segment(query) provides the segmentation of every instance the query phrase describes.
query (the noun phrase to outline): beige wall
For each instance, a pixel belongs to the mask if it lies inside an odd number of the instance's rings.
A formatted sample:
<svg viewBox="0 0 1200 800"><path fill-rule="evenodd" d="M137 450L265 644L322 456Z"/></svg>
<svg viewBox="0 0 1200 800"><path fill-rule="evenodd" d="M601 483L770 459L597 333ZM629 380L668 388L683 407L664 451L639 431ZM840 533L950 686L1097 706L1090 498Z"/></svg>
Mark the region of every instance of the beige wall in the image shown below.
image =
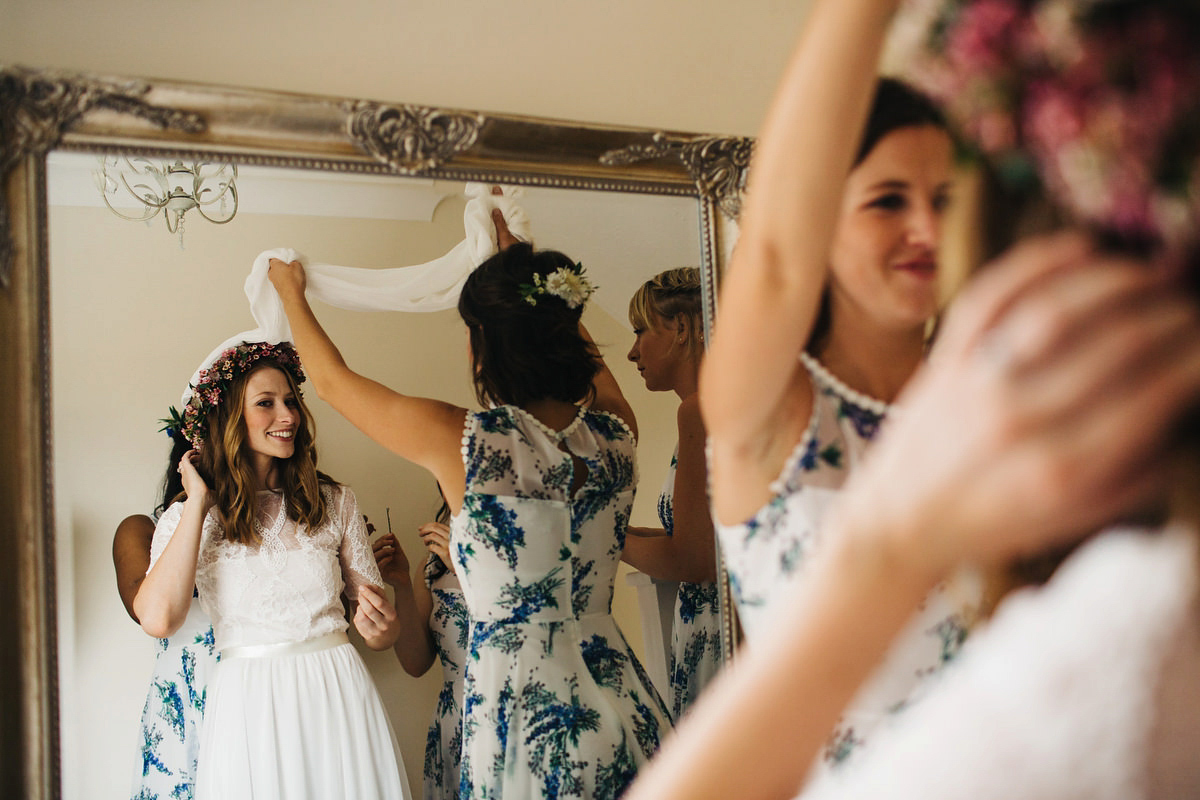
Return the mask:
<svg viewBox="0 0 1200 800"><path fill-rule="evenodd" d="M240 289L250 262L265 245L284 244L337 263L400 266L440 256L462 238L462 200L450 199L439 205L432 223L245 215L220 228L194 219L186 226L185 249L155 221L151 226L117 219L104 209L50 207L53 366L64 797L115 798L127 796L138 746L138 721L154 657L154 643L126 616L115 590L110 550L115 525L128 514L149 512L165 466L169 443L156 422L177 399L193 369L215 344L253 325ZM319 306L319 316L353 367L394 387L473 407L466 363L464 332L455 312L357 314ZM310 393L307 400L316 418L322 469L354 488L364 512L383 530L386 510L411 560L423 556L415 527L431 518L439 503L431 476L381 449ZM643 429L638 456L643 483L633 523L655 526L654 502L674 443L673 397L647 393L624 355L633 340L625 325L594 306L585 318L634 405ZM420 680L405 676L391 652L373 653L360 648L388 706L415 792L419 794L425 732L440 683L437 667ZM619 578L615 612L632 645L641 650L642 635L633 592Z"/></svg>
<svg viewBox="0 0 1200 800"><path fill-rule="evenodd" d="M713 133L754 134L799 25L808 0L607 0L510 0L492 4L477 0L14 0L0 1L0 58L2 62L366 98Z"/></svg>

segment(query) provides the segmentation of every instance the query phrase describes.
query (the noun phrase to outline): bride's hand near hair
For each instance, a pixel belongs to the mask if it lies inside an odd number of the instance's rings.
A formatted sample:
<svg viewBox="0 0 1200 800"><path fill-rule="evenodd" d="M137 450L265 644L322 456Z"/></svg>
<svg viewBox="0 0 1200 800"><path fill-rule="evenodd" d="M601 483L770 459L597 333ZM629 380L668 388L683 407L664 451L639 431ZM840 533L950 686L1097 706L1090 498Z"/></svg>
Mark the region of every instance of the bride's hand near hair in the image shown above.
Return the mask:
<svg viewBox="0 0 1200 800"><path fill-rule="evenodd" d="M147 633L157 638L165 638L175 633L185 620L191 608L193 588L196 580L196 568L204 521L215 500L209 488L196 469L194 462L199 455L198 449L191 449L181 457L178 468L186 495L177 524L161 555L142 580L131 602L133 614Z"/></svg>
<svg viewBox="0 0 1200 800"><path fill-rule="evenodd" d="M194 499L201 504L202 510L207 511L216 501L211 496L210 488L196 469L195 461L199 456L199 449L190 449L182 456L179 463L179 469L182 485L187 499Z"/></svg>

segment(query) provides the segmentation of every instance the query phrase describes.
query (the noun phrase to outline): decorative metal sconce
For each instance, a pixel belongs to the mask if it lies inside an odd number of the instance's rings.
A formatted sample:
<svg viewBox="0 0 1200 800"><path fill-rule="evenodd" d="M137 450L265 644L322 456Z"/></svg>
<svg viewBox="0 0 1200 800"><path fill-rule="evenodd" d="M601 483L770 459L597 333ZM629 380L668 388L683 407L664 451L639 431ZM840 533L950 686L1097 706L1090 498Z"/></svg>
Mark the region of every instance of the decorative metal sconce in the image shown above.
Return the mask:
<svg viewBox="0 0 1200 800"><path fill-rule="evenodd" d="M238 203L236 184L237 168L236 164L195 161L188 164L177 158L173 164L152 161L142 157L103 156L95 175L98 187L108 208L119 217L133 221L148 221L162 212L169 232L178 233L182 244L184 214L194 209L205 219L216 224L225 224L232 220L237 211ZM142 207L132 212L116 199L127 195Z"/></svg>

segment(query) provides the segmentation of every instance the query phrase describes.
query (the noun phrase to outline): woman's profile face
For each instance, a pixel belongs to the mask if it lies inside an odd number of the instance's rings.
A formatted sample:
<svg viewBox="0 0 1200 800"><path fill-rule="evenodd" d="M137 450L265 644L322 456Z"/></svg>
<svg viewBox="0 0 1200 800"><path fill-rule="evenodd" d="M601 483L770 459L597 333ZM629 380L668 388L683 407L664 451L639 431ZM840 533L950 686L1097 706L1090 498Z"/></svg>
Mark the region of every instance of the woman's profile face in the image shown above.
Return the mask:
<svg viewBox="0 0 1200 800"><path fill-rule="evenodd" d="M949 204L953 164L953 146L947 133L933 124L895 129L881 138L863 161L848 176L830 257L831 286L835 312L849 310L866 315L872 323L888 327L909 328L921 325L937 312L937 259L944 214Z"/></svg>
<svg viewBox="0 0 1200 800"><path fill-rule="evenodd" d="M677 321L664 318L652 313L652 324L646 327L634 326L635 342L626 357L636 365L649 391L670 391L675 389L680 370L686 367L686 346L680 339L683 334Z"/></svg>

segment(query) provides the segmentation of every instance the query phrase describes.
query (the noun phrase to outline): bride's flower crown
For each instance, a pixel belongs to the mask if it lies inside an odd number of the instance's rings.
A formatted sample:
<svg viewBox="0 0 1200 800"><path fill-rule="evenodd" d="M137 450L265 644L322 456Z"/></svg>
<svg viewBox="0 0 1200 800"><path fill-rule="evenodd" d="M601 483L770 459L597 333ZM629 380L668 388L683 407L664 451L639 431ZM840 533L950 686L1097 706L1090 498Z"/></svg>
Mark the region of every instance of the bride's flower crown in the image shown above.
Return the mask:
<svg viewBox="0 0 1200 800"><path fill-rule="evenodd" d="M536 305L539 296L552 296L563 300L569 308L576 308L582 305L596 289L584 273L584 269L579 262L570 267L561 267L544 276L534 273L533 284L520 284L519 289L521 296L531 305Z"/></svg>
<svg viewBox="0 0 1200 800"><path fill-rule="evenodd" d="M256 342L241 344L225 350L206 368L200 370L198 380L189 385L190 396L181 414L172 406L167 419L159 420L165 424L162 429L172 436L181 435L197 448L203 443L207 434L207 411L220 403L226 391L230 389L235 379L247 372L263 359L271 359L290 373L296 384L304 383L305 377L298 354L289 342L274 344Z"/></svg>
<svg viewBox="0 0 1200 800"><path fill-rule="evenodd" d="M1200 60L1195 41L1200 32L1200 9L1177 0L909 0L897 23L892 44L897 63L905 64L905 77L940 102L972 145L995 165L1001 179L1017 190L1041 189L1078 219L1130 241L1160 242L1177 255L1196 245L1200 204Z"/></svg>

